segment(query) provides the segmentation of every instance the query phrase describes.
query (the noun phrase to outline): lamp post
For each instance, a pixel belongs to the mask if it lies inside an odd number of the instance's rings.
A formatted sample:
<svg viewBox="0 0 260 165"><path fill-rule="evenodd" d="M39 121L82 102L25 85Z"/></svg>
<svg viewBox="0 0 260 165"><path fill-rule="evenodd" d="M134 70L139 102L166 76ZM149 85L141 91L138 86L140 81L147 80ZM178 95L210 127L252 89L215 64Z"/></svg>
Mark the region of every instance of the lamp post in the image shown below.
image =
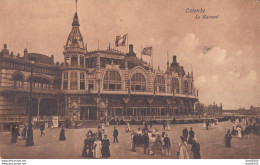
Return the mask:
<svg viewBox="0 0 260 165"><path fill-rule="evenodd" d="M30 69L31 73L30 86L30 91L29 102L28 117L28 128L27 133L26 146L32 146L34 145L33 134L33 126L31 122L32 122L32 117L31 113L32 105L32 89L33 77L34 61L35 60L30 60L31 64Z"/></svg>

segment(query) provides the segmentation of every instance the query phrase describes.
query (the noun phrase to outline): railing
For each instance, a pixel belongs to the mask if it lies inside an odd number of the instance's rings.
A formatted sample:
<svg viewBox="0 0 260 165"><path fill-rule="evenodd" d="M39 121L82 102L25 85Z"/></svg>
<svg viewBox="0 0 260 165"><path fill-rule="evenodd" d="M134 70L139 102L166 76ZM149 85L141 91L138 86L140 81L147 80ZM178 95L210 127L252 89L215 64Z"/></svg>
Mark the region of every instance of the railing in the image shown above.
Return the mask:
<svg viewBox="0 0 260 165"><path fill-rule="evenodd" d="M17 115L1 115L0 118L0 122L22 122L26 120L27 118L27 116L21 115L23 116Z"/></svg>
<svg viewBox="0 0 260 165"><path fill-rule="evenodd" d="M220 117L224 117L220 114L216 115L206 115L208 116L200 115L174 115L158 116L115 116L114 119L116 120L131 121L133 120L138 121L145 120L147 121L151 119L152 120L173 120L175 118L177 120L187 120L204 119L215 119Z"/></svg>

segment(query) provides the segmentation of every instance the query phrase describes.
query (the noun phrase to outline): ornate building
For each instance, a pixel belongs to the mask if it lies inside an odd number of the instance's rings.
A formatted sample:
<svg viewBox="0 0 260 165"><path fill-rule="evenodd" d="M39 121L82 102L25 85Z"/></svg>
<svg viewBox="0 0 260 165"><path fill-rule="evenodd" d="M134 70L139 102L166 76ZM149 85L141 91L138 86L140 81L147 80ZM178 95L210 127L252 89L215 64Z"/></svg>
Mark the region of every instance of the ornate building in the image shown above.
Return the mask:
<svg viewBox="0 0 260 165"><path fill-rule="evenodd" d="M173 60L171 64L167 63L167 70L165 71L154 69L141 59L139 59L134 51L133 45L129 45L129 53L123 53L110 48L110 46L105 50L88 51L85 45L79 28L80 26L78 16L76 11L73 19L72 28L64 48L64 63L54 63L54 57L35 53L29 53L25 48L23 57L16 56L9 52L6 43L0 54L0 115L26 115L28 107L29 92L31 75L30 74L30 68L33 67L33 103L32 107L34 116L50 116L54 115L75 117L78 120L97 120L101 118L108 117L108 119L120 117L121 119L128 120L134 119L139 120L152 117L165 116L172 117L175 115L194 114L194 103L198 101L198 91L195 90L194 85L193 73L185 73L184 69L177 61L177 57L173 55ZM31 58L36 62L32 65L30 62Z"/></svg>

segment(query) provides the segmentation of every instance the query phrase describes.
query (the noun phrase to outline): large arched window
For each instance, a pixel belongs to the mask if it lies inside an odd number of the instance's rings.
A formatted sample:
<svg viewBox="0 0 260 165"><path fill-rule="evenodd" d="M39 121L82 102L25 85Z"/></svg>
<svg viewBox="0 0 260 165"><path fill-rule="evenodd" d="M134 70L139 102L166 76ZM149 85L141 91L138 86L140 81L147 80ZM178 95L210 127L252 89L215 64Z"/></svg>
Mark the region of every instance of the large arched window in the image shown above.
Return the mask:
<svg viewBox="0 0 260 165"><path fill-rule="evenodd" d="M179 82L178 78L174 77L172 79L172 92L175 93L179 93Z"/></svg>
<svg viewBox="0 0 260 165"><path fill-rule="evenodd" d="M104 77L103 84L103 90L109 90L113 91L117 90L121 90L121 77L119 73L120 72L114 71L107 71Z"/></svg>
<svg viewBox="0 0 260 165"><path fill-rule="evenodd" d="M140 73L136 73L132 76L131 81L131 90L134 91L146 91L146 81L144 75Z"/></svg>
<svg viewBox="0 0 260 165"><path fill-rule="evenodd" d="M156 91L159 92L165 92L165 81L164 76L160 75L157 75L155 78L154 84L155 88Z"/></svg>
<svg viewBox="0 0 260 165"><path fill-rule="evenodd" d="M188 92L188 81L186 79L184 82L184 87L183 91L186 95Z"/></svg>
<svg viewBox="0 0 260 165"><path fill-rule="evenodd" d="M14 85L15 88L19 88L23 87L23 76L19 73L14 73L13 77Z"/></svg>

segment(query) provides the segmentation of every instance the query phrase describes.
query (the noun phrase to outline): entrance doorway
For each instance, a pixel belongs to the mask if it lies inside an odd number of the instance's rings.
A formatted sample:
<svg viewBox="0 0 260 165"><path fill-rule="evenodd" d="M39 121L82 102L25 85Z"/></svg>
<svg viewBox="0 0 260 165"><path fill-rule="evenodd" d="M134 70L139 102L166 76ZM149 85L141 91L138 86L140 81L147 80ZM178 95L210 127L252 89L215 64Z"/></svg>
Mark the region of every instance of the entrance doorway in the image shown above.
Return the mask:
<svg viewBox="0 0 260 165"><path fill-rule="evenodd" d="M83 106L85 107L80 107L80 120L96 120L97 118L97 108L95 107L87 107Z"/></svg>

